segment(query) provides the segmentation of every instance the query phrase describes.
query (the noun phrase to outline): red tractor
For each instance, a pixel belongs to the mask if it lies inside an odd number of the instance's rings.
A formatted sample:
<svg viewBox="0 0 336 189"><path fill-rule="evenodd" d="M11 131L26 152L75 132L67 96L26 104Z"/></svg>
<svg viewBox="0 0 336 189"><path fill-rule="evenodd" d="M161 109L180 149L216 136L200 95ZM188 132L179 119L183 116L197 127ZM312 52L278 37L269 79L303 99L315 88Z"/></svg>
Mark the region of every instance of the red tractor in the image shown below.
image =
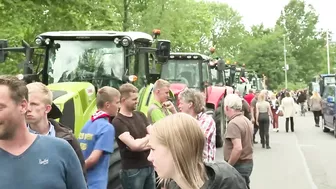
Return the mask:
<svg viewBox="0 0 336 189"><path fill-rule="evenodd" d="M222 107L224 96L225 98L226 94L233 93L233 87L220 86L212 85L213 81L212 80L209 64L212 58L208 56L202 54L196 53L186 53L178 52L176 53L171 53L167 62L162 65L161 78L166 80L171 83L171 89L174 94L176 100L175 105L177 106L179 102L177 98L180 92L187 88L193 88L199 90L205 94L206 98L206 109L207 113L213 116L216 122L216 146L220 148L223 144L222 135L222 130L226 130L226 121L224 111Z"/></svg>

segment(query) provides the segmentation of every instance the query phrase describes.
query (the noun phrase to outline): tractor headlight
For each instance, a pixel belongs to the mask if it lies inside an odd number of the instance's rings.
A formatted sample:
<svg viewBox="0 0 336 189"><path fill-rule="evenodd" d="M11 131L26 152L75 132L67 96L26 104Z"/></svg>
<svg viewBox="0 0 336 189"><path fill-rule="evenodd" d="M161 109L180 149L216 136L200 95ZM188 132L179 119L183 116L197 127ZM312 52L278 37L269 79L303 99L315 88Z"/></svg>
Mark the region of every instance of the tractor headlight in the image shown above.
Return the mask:
<svg viewBox="0 0 336 189"><path fill-rule="evenodd" d="M37 37L35 40L35 44L39 46L41 46L43 42L43 39L41 37Z"/></svg>
<svg viewBox="0 0 336 189"><path fill-rule="evenodd" d="M128 47L131 43L131 39L128 37L123 37L121 40L121 45L124 47Z"/></svg>

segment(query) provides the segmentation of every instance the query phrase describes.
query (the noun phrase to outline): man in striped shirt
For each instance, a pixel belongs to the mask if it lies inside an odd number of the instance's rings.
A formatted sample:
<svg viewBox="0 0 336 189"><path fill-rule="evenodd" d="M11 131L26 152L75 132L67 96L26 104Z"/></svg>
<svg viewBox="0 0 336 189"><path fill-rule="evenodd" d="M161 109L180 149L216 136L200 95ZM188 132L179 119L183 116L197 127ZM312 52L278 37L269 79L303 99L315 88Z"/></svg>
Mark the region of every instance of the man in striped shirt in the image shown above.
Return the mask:
<svg viewBox="0 0 336 189"><path fill-rule="evenodd" d="M186 89L180 93L179 96L179 109L180 111L188 114L196 118L200 123L201 128L204 132L206 138L206 142L203 154L204 160L204 162L215 162L216 148L216 127L215 122L211 116L204 113L205 102L205 98L203 94L193 89Z"/></svg>

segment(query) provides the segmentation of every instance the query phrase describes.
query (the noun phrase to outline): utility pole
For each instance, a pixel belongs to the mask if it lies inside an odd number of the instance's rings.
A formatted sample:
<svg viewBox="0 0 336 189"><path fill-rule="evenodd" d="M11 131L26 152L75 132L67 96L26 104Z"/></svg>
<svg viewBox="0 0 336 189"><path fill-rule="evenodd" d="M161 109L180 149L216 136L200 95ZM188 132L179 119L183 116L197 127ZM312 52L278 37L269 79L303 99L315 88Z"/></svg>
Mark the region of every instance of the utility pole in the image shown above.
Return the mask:
<svg viewBox="0 0 336 189"><path fill-rule="evenodd" d="M329 32L327 28L326 34L326 38L327 44L326 43L327 49L327 62L328 70L328 74L330 74L330 63L329 48Z"/></svg>
<svg viewBox="0 0 336 189"><path fill-rule="evenodd" d="M287 52L286 47L286 36L284 33L283 37L284 43L284 48L283 46L284 50L284 64L285 78L285 87L287 90L288 85L287 80L287 69L288 69L286 57L286 50Z"/></svg>

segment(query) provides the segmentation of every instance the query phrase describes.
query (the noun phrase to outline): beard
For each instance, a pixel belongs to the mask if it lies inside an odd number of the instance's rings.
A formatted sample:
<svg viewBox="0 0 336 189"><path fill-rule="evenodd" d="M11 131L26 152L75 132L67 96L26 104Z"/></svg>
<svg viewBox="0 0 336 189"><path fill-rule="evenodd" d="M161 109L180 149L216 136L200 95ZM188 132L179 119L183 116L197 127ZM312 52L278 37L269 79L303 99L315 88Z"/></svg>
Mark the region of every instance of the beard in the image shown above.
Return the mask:
<svg viewBox="0 0 336 189"><path fill-rule="evenodd" d="M9 122L5 123L7 122L0 122L0 140L8 140L12 139L15 135L18 125L14 123Z"/></svg>

